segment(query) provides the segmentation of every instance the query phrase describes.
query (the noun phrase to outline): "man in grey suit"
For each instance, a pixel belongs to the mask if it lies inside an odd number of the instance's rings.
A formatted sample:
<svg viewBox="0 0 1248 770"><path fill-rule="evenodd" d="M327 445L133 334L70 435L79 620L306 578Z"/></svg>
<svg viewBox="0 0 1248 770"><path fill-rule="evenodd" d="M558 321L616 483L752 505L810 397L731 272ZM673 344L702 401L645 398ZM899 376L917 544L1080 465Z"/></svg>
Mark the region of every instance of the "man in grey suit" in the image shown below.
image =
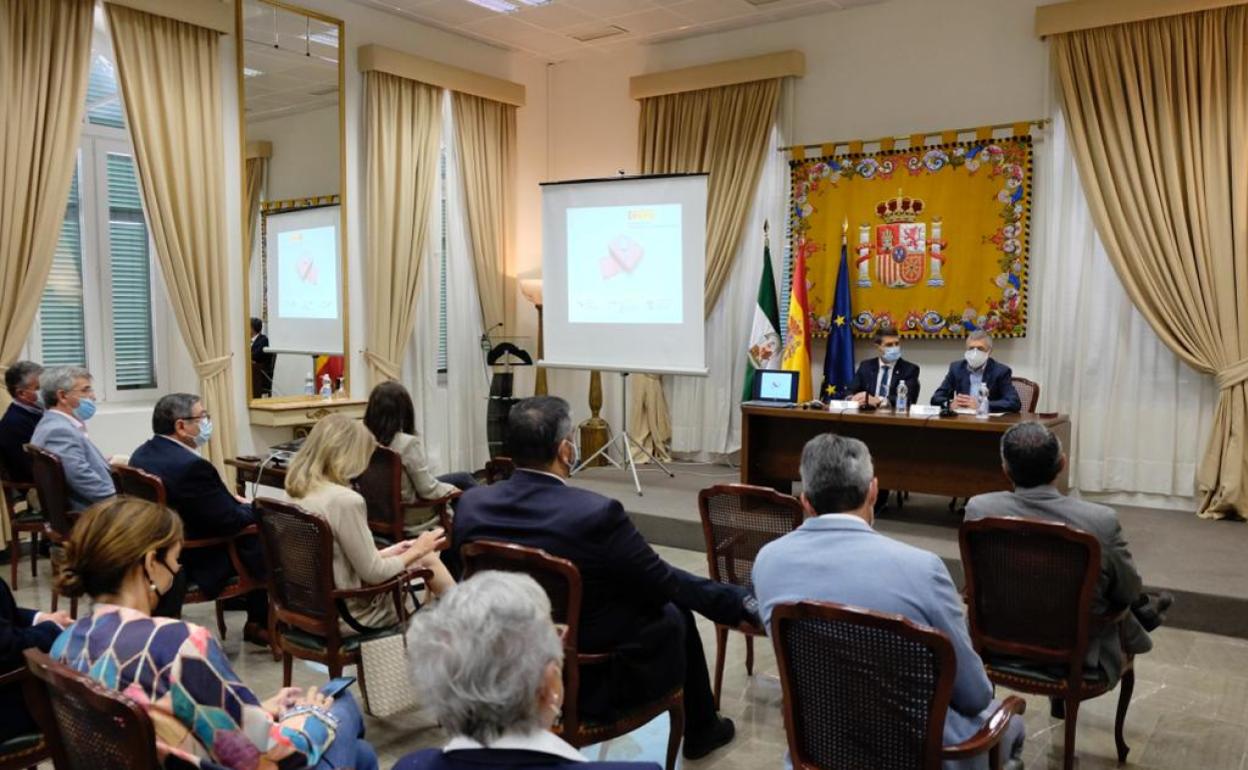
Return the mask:
<svg viewBox="0 0 1248 770"><path fill-rule="evenodd" d="M1149 597L1143 594L1141 577L1134 564L1115 511L1110 507L1064 496L1052 484L1067 463L1060 441L1047 427L1037 422L1022 422L1009 429L1001 439L1001 451L1004 470L1015 486L1014 492L993 492L970 498L964 515L967 521L990 517L1017 517L1061 523L1094 534L1101 543L1102 569L1091 611L1098 614L1106 614L1127 607L1137 608L1125 621L1126 652L1138 654L1151 650L1152 642L1140 619L1150 620L1150 626L1156 627L1171 599L1164 593L1154 608L1148 606ZM1117 627L1105 628L1091 645L1085 663L1089 668L1103 670L1114 684L1121 674L1123 650Z"/></svg>
<svg viewBox="0 0 1248 770"><path fill-rule="evenodd" d="M71 510L81 510L116 493L108 461L87 436L86 422L95 412L95 401L91 375L85 368L61 366L45 369L40 379L40 388L46 411L36 427L30 443L57 455L62 462L69 490Z"/></svg>
<svg viewBox="0 0 1248 770"><path fill-rule="evenodd" d="M993 688L972 645L963 612L963 602L943 562L936 555L883 536L872 529L878 486L867 445L856 439L826 433L809 441L803 449L800 471L803 489L801 501L807 517L800 528L770 543L760 551L753 569L753 580L763 622L770 632L771 613L780 602L827 601L903 616L912 621L936 629L948 637L956 653L956 680L942 735L946 745L962 742L979 730L994 707ZM1014 716L1002 740L1002 755L1009 760L1006 767L1019 767L1024 733L1022 719ZM944 764L945 769L987 768L987 757Z"/></svg>

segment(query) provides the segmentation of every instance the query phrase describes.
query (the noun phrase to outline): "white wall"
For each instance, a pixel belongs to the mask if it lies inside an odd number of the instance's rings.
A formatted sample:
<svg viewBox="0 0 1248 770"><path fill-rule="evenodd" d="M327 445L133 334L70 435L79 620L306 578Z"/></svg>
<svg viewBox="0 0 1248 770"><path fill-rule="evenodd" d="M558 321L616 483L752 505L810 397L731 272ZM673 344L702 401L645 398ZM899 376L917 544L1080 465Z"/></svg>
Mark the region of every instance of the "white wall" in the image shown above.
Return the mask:
<svg viewBox="0 0 1248 770"><path fill-rule="evenodd" d="M261 121L253 121L247 127L246 141L270 141L272 145L265 188L264 200L285 200L300 197L338 194L340 186L340 166L337 147L339 141L338 106L333 106Z"/></svg>

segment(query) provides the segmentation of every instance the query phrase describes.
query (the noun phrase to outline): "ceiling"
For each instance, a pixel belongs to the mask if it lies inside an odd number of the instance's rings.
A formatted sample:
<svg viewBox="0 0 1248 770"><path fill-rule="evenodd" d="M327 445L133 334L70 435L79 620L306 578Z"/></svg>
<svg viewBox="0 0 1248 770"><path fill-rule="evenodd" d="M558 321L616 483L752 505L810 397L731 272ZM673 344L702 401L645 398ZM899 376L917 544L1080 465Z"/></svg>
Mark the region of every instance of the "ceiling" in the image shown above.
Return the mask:
<svg viewBox="0 0 1248 770"><path fill-rule="evenodd" d="M482 2L502 2L517 6L514 11L504 13L488 9L469 0L353 0L357 2L510 50L527 53L549 61L561 61L589 53L608 53L622 45L685 38L781 20L841 10L849 7L879 3L884 0L552 0L540 5L525 5L539 0L478 0Z"/></svg>
<svg viewBox="0 0 1248 770"><path fill-rule="evenodd" d="M302 15L250 0L244 2L244 73L245 119L250 122L306 112L338 104L338 27Z"/></svg>

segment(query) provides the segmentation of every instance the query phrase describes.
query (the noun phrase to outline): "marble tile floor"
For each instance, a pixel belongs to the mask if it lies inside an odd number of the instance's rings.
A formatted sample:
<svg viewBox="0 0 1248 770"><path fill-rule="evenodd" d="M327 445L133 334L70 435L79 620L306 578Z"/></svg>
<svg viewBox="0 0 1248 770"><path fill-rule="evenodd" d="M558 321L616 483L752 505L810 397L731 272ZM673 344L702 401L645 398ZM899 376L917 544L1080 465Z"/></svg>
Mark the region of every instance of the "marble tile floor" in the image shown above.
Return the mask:
<svg viewBox="0 0 1248 770"><path fill-rule="evenodd" d="M1137 683L1126 724L1130 754L1124 767L1158 770L1248 770L1248 641L1164 627L1154 634L1155 650L1137 660ZM730 745L697 762L680 761L688 770L749 770L781 767L785 746L780 689L772 647L763 640L756 641L755 676L745 676L743 636L730 635L721 710L736 721L737 737ZM382 768L390 768L402 755L420 748L442 745L447 736L424 711L383 720L367 718L368 736L379 752ZM1116 768L1112 720L1117 699L1116 692L1084 704L1078 716L1077 769ZM230 634L223 645L240 676L264 698L281 685L281 668L263 649L241 643L242 613L226 613ZM1061 769L1063 724L1049 716L1047 700L1028 696L1027 737L1024 758L1028 770ZM665 715L624 738L583 750L589 759L663 761L668 730ZM17 598L22 606L49 606L49 570L41 559L39 579L32 585L25 563ZM673 564L699 574L706 574L705 556L699 552L660 547L656 550ZM327 676L310 665L295 663L294 684L304 686L322 683ZM185 618L215 628L211 604L188 606ZM714 637L711 623L698 619L710 666L714 658Z"/></svg>

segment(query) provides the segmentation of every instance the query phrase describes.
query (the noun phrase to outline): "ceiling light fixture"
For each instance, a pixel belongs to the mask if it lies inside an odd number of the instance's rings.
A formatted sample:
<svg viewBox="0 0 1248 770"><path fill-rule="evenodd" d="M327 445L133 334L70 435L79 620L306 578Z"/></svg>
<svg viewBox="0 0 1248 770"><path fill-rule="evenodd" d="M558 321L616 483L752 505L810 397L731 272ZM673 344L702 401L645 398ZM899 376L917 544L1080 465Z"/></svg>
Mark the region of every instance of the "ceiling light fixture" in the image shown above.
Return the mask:
<svg viewBox="0 0 1248 770"><path fill-rule="evenodd" d="M468 0L468 2L483 8L500 13L511 13L516 11L520 7L507 0Z"/></svg>
<svg viewBox="0 0 1248 770"><path fill-rule="evenodd" d="M245 78L250 78L259 76L264 74L263 71L248 67L244 67L243 74Z"/></svg>

